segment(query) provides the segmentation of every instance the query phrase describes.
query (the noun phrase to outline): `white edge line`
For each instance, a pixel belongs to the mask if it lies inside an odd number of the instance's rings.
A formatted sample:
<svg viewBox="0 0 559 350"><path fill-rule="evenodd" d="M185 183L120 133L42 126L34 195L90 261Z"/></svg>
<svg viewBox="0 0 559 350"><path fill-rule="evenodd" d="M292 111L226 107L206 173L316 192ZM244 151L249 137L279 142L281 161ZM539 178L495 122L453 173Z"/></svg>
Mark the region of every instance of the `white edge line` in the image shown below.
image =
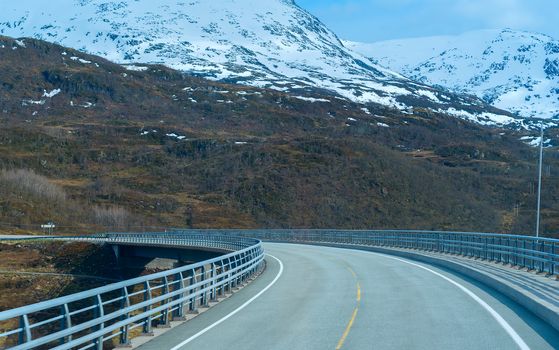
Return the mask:
<svg viewBox="0 0 559 350"><path fill-rule="evenodd" d="M282 274L284 269L282 261L274 256L269 254L265 254L278 261L280 267L278 273L274 279L267 286L254 296L248 300L236 309L230 313L219 320L203 329L197 333L193 335L179 344L169 350L177 350L199 337L228 319L239 312L250 304L264 293L275 284Z"/></svg>
<svg viewBox="0 0 559 350"><path fill-rule="evenodd" d="M459 283L445 276L444 275L429 268L406 260L380 253L368 252L361 251L361 252L378 255L412 265L432 273L438 276L457 287L469 296L486 310L499 324L508 334L521 350L530 350L530 348L521 337L505 319L495 310L472 291Z"/></svg>

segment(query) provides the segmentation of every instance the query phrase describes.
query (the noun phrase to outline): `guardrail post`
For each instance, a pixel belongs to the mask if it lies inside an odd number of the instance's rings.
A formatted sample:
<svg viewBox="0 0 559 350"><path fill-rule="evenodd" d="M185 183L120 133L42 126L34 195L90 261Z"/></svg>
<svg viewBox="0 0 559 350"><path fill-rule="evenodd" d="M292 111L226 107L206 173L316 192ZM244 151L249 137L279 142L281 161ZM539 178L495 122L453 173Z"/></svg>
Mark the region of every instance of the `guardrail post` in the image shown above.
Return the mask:
<svg viewBox="0 0 559 350"><path fill-rule="evenodd" d="M526 240L522 240L522 267L527 267L526 260Z"/></svg>
<svg viewBox="0 0 559 350"><path fill-rule="evenodd" d="M61 306L61 317L62 315L61 324L61 330L64 330L68 328L72 327L71 317L70 314L68 304L65 304ZM72 336L70 335L71 336L64 337L60 339L60 344L63 344L72 340Z"/></svg>
<svg viewBox="0 0 559 350"><path fill-rule="evenodd" d="M211 265L211 280L210 285L212 286L210 294L210 300L213 301L217 300L217 293L215 277L217 275L216 270L216 265L217 264L213 263Z"/></svg>
<svg viewBox="0 0 559 350"><path fill-rule="evenodd" d="M162 312L162 316L160 322L158 326L161 327L168 327L169 325L169 309L167 306ZM163 281L164 285L162 289L162 296L168 294L169 292L169 285L167 276L165 276L164 278L163 276ZM161 301L161 305L170 303L168 299L165 299Z"/></svg>
<svg viewBox="0 0 559 350"><path fill-rule="evenodd" d="M551 249L550 263L551 265L550 275L555 275L556 271L555 266L559 261L556 259L558 259L557 255L559 252L556 248L558 247L553 243L552 242L550 247Z"/></svg>
<svg viewBox="0 0 559 350"><path fill-rule="evenodd" d="M539 250L540 252L540 260L539 273L544 272L545 268L545 259L544 261L545 253L545 242L543 241L541 241Z"/></svg>
<svg viewBox="0 0 559 350"><path fill-rule="evenodd" d="M95 318L103 317L104 315L104 309L102 299L100 294L97 294L96 299ZM103 335L102 335L95 340L97 350L103 350ZM104 329L104 322L102 322L98 325L97 330L101 330Z"/></svg>
<svg viewBox="0 0 559 350"><path fill-rule="evenodd" d="M233 269L233 262L231 257L228 258L227 271L227 276L228 280L227 287L227 292L231 293L232 291L233 285L232 274L231 270Z"/></svg>
<svg viewBox="0 0 559 350"><path fill-rule="evenodd" d="M206 268L203 264L200 269L201 281L204 282L201 287L204 291L202 292L201 299L201 306L206 308L208 300L207 296L208 292L209 291L205 290L208 285L206 273Z"/></svg>
<svg viewBox="0 0 559 350"><path fill-rule="evenodd" d="M121 334L120 332L119 342L121 346L127 346L130 344L129 333L129 326L128 324L126 325L121 327L120 330ZM130 306L130 301L128 291L126 286L124 286L122 291L122 295L121 308L126 308ZM125 320L129 318L130 315L131 314L127 313L121 317L121 320Z"/></svg>
<svg viewBox="0 0 559 350"><path fill-rule="evenodd" d="M189 289L189 293L191 296L189 304L189 313L197 313L196 297L195 292L196 294L196 288L191 287L197 283L196 273L196 269L191 269L193 270L189 270L189 283L190 287Z"/></svg>
<svg viewBox="0 0 559 350"><path fill-rule="evenodd" d="M488 246L488 252L490 255L490 256L489 260L492 262L496 262L498 261L497 254L498 254L496 250L495 251L496 242L496 238L494 237L490 237L490 240Z"/></svg>
<svg viewBox="0 0 559 350"><path fill-rule="evenodd" d="M531 242L531 257L532 255L531 262L531 270L536 270L536 260L535 258L537 246L535 245L537 244L533 239Z"/></svg>
<svg viewBox="0 0 559 350"><path fill-rule="evenodd" d="M173 316L173 320L184 320L184 306L185 302L183 301L177 305L177 309L174 312ZM185 286L184 280L182 272L180 272L176 274L175 278L175 282L178 281L178 284L176 283L175 291L180 290L184 290ZM174 297L175 300L179 300L183 299L185 295L184 291Z"/></svg>
<svg viewBox="0 0 559 350"><path fill-rule="evenodd" d="M32 336L29 321L27 314L25 314L19 317L19 328L21 328L21 330L19 334L18 344L23 344L32 340Z"/></svg>
<svg viewBox="0 0 559 350"><path fill-rule="evenodd" d="M245 274L244 269L245 269L244 267L239 270L239 284L242 286L244 284L245 278ZM241 253L240 256L240 264L241 266L245 264L246 262L246 253Z"/></svg>
<svg viewBox="0 0 559 350"><path fill-rule="evenodd" d="M152 328L152 316L151 314L146 317L146 318L144 322L143 329L143 334L146 335L153 335ZM145 281L144 286L145 290L144 291L144 301L150 301L152 298L151 287L149 281ZM144 312L148 313L151 309L152 305L151 304L145 307L144 308Z"/></svg>
<svg viewBox="0 0 559 350"><path fill-rule="evenodd" d="M232 270L235 270L230 274L231 276L231 284L230 291L234 291L237 287L238 278L236 270L239 262L239 259L238 254L231 258L233 258L231 271Z"/></svg>
<svg viewBox="0 0 559 350"><path fill-rule="evenodd" d="M499 245L500 262L504 265L506 265L507 261L506 256L507 258L507 251L506 246L502 237L499 237L499 242L498 247Z"/></svg>
<svg viewBox="0 0 559 350"><path fill-rule="evenodd" d="M483 255L483 259L485 260L489 260L489 239L488 237L484 237Z"/></svg>
<svg viewBox="0 0 559 350"><path fill-rule="evenodd" d="M220 286L218 290L219 296L223 296L225 294L225 290L226 284L223 282L227 276L225 273L225 263L222 259L220 262L219 270L219 274L222 275L222 276L219 281L220 282Z"/></svg>

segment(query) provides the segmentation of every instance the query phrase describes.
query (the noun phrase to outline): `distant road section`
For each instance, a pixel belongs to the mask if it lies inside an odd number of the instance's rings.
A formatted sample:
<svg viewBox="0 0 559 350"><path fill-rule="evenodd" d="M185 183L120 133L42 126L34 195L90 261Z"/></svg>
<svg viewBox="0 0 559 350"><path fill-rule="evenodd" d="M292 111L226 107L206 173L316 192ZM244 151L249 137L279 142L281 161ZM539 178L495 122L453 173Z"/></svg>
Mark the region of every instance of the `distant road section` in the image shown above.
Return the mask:
<svg viewBox="0 0 559 350"><path fill-rule="evenodd" d="M12 240L21 239L34 238L53 237L51 236L41 236L23 235L0 235L0 241L3 240Z"/></svg>
<svg viewBox="0 0 559 350"><path fill-rule="evenodd" d="M143 350L180 349L275 349L279 350L310 349L429 349L461 349L492 350L531 349L536 350L559 349L559 334L525 309L496 292L467 279L432 266L377 253L324 247L266 243L266 252L280 260L284 269L280 272L280 263L274 258L267 256L268 267L264 274L239 292L232 298L227 299L190 321L139 347Z"/></svg>

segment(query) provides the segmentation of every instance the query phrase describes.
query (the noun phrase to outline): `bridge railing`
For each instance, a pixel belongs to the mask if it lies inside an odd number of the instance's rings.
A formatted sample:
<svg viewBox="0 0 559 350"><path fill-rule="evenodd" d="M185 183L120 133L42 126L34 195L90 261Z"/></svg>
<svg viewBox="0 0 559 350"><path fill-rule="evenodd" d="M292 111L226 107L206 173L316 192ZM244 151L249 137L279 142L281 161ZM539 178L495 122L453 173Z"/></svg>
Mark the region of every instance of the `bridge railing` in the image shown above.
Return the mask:
<svg viewBox="0 0 559 350"><path fill-rule="evenodd" d="M356 245L406 249L413 249L439 253L460 255L485 260L494 261L553 275L559 273L559 239L537 238L529 236L483 233L403 230L382 230L378 231L368 230L359 231L348 230L263 230L241 231L237 230L229 233L247 237L252 237L267 241Z"/></svg>
<svg viewBox="0 0 559 350"><path fill-rule="evenodd" d="M201 231L170 231L172 232L150 233L106 233L87 236L83 236L60 238L66 240L72 240L96 242L104 242L114 244L124 244L161 246L181 246L209 248L223 250L238 250L254 244L255 239L251 237L242 237L229 235L211 234Z"/></svg>
<svg viewBox="0 0 559 350"><path fill-rule="evenodd" d="M178 247L198 246L228 250L234 252L205 261L158 273L136 278L75 294L7 311L0 313L0 347L10 347L14 349L102 349L106 343L128 345L133 334L151 334L154 326L167 326L172 319L183 319L187 313L195 313L198 308L207 306L209 302L230 291L246 281L263 267L264 253L260 241L255 239L216 235L206 235L193 233L167 234L144 234L132 234L98 235L91 237L70 237L64 239L75 240L102 241L110 243L149 244Z"/></svg>

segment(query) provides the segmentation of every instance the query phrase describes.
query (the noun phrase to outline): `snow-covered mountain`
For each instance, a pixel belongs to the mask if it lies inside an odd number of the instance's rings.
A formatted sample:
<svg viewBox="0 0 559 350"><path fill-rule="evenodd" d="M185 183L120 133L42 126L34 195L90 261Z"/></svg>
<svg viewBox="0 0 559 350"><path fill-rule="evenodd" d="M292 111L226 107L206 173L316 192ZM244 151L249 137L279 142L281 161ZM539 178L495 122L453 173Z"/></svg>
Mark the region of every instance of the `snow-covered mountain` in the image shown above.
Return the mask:
<svg viewBox="0 0 559 350"><path fill-rule="evenodd" d="M345 47L336 36L317 19L290 0L222 0L218 1L150 0L122 0L118 1L98 0L22 0L0 2L0 34L15 37L32 37L68 46L124 64L161 63L174 68L219 80L282 90L304 90L308 93L317 88L328 90L345 98L364 103L373 102L405 110L412 106L428 107L436 111L446 111L484 123L512 123L515 119L489 107L477 99L431 88L414 82L377 64Z"/></svg>
<svg viewBox="0 0 559 350"><path fill-rule="evenodd" d="M457 36L431 37L388 41L369 44L345 42L345 46L361 53L378 63L423 83L442 86L458 92L473 93L496 107L514 112L523 117L545 118L559 120L559 41L541 34L508 30L487 30L470 32Z"/></svg>

